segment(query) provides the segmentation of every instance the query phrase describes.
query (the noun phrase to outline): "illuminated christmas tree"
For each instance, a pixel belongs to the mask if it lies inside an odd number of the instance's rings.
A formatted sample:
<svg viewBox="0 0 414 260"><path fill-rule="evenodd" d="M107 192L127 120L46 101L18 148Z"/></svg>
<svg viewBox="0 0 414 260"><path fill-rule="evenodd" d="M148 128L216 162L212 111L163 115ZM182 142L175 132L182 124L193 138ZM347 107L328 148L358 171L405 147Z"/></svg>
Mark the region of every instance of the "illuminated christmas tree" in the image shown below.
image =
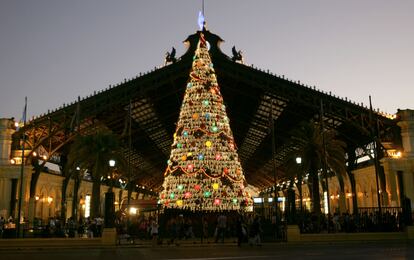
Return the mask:
<svg viewBox="0 0 414 260"><path fill-rule="evenodd" d="M243 206L251 205L251 197L245 189L245 179L238 156L236 147L223 100L208 50L208 44L201 32L200 37L194 57L175 133L170 157L168 161L168 166L164 174L163 190L160 194L160 201L165 208L184 209L198 211L238 210Z"/></svg>

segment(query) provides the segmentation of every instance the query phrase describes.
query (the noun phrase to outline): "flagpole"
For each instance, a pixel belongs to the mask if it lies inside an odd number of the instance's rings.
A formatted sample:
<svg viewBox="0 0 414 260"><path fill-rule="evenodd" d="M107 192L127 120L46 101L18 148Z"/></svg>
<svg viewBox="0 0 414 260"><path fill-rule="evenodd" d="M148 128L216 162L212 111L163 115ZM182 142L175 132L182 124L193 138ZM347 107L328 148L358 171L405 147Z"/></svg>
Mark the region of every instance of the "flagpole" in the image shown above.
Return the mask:
<svg viewBox="0 0 414 260"><path fill-rule="evenodd" d="M20 237L20 228L21 210L22 206L23 188L23 182L25 158L24 159L25 147L25 143L26 139L25 134L23 129L22 146L22 156L20 176L20 186L19 190L18 207L18 214L16 226L17 228L16 233L16 237ZM24 128L26 123L27 105L27 97L25 97L25 104L23 114L23 128Z"/></svg>

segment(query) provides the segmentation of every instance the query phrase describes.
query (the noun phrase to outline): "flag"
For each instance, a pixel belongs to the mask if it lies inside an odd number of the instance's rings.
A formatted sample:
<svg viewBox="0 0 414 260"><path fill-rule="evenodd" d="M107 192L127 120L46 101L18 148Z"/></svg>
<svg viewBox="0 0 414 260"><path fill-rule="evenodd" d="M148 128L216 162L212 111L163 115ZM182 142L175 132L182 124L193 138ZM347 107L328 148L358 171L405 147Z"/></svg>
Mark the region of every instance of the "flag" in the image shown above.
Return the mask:
<svg viewBox="0 0 414 260"><path fill-rule="evenodd" d="M19 130L21 125L24 126L25 126L26 122L27 108L27 97L25 97L25 103L22 116L20 120L19 119L19 124L17 125L16 130L17 131Z"/></svg>
<svg viewBox="0 0 414 260"><path fill-rule="evenodd" d="M25 104L23 112L22 121L23 121L23 125L27 124L26 123L27 108L27 97L25 97Z"/></svg>
<svg viewBox="0 0 414 260"><path fill-rule="evenodd" d="M204 26L204 20L205 22L204 16L202 11L199 11L198 19L198 23L200 30L203 30Z"/></svg>

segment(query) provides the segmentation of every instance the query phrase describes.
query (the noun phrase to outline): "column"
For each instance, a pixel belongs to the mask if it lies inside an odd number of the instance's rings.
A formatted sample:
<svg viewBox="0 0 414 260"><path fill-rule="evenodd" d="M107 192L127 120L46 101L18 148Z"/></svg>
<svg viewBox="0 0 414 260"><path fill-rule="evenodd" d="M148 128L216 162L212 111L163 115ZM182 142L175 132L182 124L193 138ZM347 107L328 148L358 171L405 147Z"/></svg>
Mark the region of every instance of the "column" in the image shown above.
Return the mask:
<svg viewBox="0 0 414 260"><path fill-rule="evenodd" d="M0 165L9 165L10 163L10 158L12 139L12 134L15 132L14 127L14 121L11 119L4 118L0 118Z"/></svg>
<svg viewBox="0 0 414 260"><path fill-rule="evenodd" d="M11 190L12 184L11 179L7 178L0 178L0 217L1 215L7 219L11 214L10 204L11 198Z"/></svg>
<svg viewBox="0 0 414 260"><path fill-rule="evenodd" d="M404 166L402 177L406 195L411 201L411 206L414 210L414 110L407 109L405 110L398 110L397 115L399 119L398 125L401 129L401 135L404 152L402 158L405 164Z"/></svg>
<svg viewBox="0 0 414 260"><path fill-rule="evenodd" d="M400 128L401 128L401 132L402 142L404 150L404 157L414 157L414 110L410 110L408 109L406 110L400 110L397 112L398 118L401 120L397 123Z"/></svg>

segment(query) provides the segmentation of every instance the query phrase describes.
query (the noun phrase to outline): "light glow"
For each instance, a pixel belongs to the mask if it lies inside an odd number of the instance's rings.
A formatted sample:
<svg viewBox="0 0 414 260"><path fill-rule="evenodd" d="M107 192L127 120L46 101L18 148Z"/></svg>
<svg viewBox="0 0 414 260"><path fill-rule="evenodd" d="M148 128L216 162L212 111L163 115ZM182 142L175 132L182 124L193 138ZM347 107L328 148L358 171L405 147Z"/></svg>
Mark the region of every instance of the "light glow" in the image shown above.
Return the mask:
<svg viewBox="0 0 414 260"><path fill-rule="evenodd" d="M85 218L89 217L90 215L90 211L91 197L90 195L86 195L85 198L85 205L84 203L85 209Z"/></svg>
<svg viewBox="0 0 414 260"><path fill-rule="evenodd" d="M326 191L325 190L323 194L324 198L324 210L325 214L328 214L329 210L328 205L328 195Z"/></svg>
<svg viewBox="0 0 414 260"><path fill-rule="evenodd" d="M129 212L130 215L136 215L138 213L138 209L134 207L130 207Z"/></svg>

